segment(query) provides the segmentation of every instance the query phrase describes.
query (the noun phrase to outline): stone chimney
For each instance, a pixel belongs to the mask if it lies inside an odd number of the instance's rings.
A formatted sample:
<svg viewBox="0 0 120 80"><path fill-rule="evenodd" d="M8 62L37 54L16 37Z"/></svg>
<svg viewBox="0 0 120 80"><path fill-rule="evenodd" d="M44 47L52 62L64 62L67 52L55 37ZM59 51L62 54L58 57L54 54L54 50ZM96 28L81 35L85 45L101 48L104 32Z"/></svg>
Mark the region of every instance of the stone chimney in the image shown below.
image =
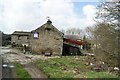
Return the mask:
<svg viewBox="0 0 120 80"><path fill-rule="evenodd" d="M47 24L52 24L52 20L51 22L50 17L47 17L47 21L48 19Z"/></svg>
<svg viewBox="0 0 120 80"><path fill-rule="evenodd" d="M49 19L48 18L47 24L52 24L52 21Z"/></svg>

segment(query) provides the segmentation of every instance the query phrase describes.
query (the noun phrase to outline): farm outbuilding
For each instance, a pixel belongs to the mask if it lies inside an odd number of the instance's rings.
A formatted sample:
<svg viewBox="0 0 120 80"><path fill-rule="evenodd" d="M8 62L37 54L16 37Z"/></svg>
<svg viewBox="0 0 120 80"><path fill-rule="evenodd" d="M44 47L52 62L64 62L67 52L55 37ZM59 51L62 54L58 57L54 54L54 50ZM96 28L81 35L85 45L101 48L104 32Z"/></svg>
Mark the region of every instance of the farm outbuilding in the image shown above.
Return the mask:
<svg viewBox="0 0 120 80"><path fill-rule="evenodd" d="M29 41L29 36L30 32L20 31L16 31L12 33L11 38L12 44L20 46L25 45L27 45L28 47Z"/></svg>
<svg viewBox="0 0 120 80"><path fill-rule="evenodd" d="M69 44L63 43L63 53L62 54L63 56L68 55L81 55L81 51L80 51L79 47L74 46Z"/></svg>
<svg viewBox="0 0 120 80"><path fill-rule="evenodd" d="M81 41L78 41L69 39L63 38L63 55L82 55L81 52L79 45L80 47L80 45L84 45L85 43Z"/></svg>
<svg viewBox="0 0 120 80"><path fill-rule="evenodd" d="M48 21L47 22L36 29L29 32L20 31L16 31L12 34L11 38L12 36L12 40L11 42L19 46L21 46L22 44L23 48L25 47L33 53L42 54L47 55L45 54L54 55L68 55L72 54L79 55L81 54L80 47L78 46L83 45L85 44L81 41L74 40L70 39L64 38L64 34L60 31L54 26L52 25L52 21L48 19Z"/></svg>

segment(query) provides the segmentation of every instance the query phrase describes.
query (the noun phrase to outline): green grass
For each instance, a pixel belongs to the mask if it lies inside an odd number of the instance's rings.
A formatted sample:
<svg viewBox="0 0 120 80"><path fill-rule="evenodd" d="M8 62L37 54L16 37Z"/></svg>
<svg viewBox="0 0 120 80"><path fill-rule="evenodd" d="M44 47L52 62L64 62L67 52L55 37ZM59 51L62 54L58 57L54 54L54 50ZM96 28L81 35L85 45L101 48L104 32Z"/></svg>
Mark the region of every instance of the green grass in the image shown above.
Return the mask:
<svg viewBox="0 0 120 80"><path fill-rule="evenodd" d="M85 64L85 61L83 59L87 58L83 56L80 56L76 58L72 56L64 56L66 57L58 58L54 58L46 60L38 60L34 62L36 66L42 70L45 74L51 78L76 78L77 75L77 78L117 78L117 76L113 74L106 72L98 72L92 71L88 68L87 67Z"/></svg>
<svg viewBox="0 0 120 80"><path fill-rule="evenodd" d="M28 73L23 67L21 64L14 62L16 74L17 76L17 78L31 78L31 77Z"/></svg>
<svg viewBox="0 0 120 80"><path fill-rule="evenodd" d="M61 77L63 78L65 77L68 78L71 77L72 78L73 77L73 73L68 72L66 73L66 72L63 72L64 69L66 68L66 65L64 65L66 63L69 64L68 61L62 61L62 59L59 58L55 58L55 59L49 59L49 60L40 60L35 62L37 66L39 67L40 69L42 69L45 74L51 77L50 78L61 78ZM64 62L63 64L62 62ZM64 59L63 59L64 60ZM42 65L41 65L42 64Z"/></svg>
<svg viewBox="0 0 120 80"><path fill-rule="evenodd" d="M117 76L111 73L105 72L99 72L91 71L86 73L86 77L91 78L117 78Z"/></svg>

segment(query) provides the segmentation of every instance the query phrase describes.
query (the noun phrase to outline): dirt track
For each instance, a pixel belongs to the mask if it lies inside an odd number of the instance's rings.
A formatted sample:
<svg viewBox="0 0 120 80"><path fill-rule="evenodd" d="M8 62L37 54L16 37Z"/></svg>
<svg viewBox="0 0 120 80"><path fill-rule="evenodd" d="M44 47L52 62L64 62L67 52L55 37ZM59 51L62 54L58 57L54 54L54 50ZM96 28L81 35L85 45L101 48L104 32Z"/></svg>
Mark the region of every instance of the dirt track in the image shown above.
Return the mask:
<svg viewBox="0 0 120 80"><path fill-rule="evenodd" d="M33 65L35 64L30 63L29 64L25 64L24 66L25 68L31 76L33 78L47 78L47 76L42 73L36 66Z"/></svg>
<svg viewBox="0 0 120 80"><path fill-rule="evenodd" d="M7 49L11 51L4 54L6 55L4 55L10 62L14 62L15 61L23 65L24 67L28 72L31 76L33 78L47 78L47 76L39 69L32 63L34 60L41 59L46 59L48 58L40 55L27 55L22 53L22 51L15 49Z"/></svg>

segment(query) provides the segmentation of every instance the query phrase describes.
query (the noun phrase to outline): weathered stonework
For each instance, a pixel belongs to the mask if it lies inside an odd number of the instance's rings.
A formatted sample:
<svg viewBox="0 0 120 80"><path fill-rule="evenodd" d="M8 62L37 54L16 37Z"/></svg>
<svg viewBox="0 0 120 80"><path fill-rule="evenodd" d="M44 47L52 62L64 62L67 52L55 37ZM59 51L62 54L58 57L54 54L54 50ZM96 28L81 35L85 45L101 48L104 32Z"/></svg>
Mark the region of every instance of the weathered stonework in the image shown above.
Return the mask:
<svg viewBox="0 0 120 80"><path fill-rule="evenodd" d="M62 33L53 26L51 22L50 24L49 21L48 22L40 27L33 31L31 31L30 38L30 46L32 51L37 53L41 54L44 53L42 54L48 53L52 53L52 55L62 55L63 41L63 33ZM34 38L34 33L37 32L38 34L38 38Z"/></svg>
<svg viewBox="0 0 120 80"><path fill-rule="evenodd" d="M16 34L15 31L12 35L12 42L16 42L18 45L27 44L28 44L28 46L33 53L43 54L50 53L53 55L62 55L63 41L63 33L58 30L58 29L53 26L51 21L49 20L48 19L47 23L44 24L35 30L31 31L32 32L26 33L24 35L24 31L23 34L21 31L22 35L18 34L20 33Z"/></svg>
<svg viewBox="0 0 120 80"><path fill-rule="evenodd" d="M29 32L17 31L16 31L12 34L11 38L12 44L14 41L16 45L22 46L24 44L28 45L29 41Z"/></svg>

